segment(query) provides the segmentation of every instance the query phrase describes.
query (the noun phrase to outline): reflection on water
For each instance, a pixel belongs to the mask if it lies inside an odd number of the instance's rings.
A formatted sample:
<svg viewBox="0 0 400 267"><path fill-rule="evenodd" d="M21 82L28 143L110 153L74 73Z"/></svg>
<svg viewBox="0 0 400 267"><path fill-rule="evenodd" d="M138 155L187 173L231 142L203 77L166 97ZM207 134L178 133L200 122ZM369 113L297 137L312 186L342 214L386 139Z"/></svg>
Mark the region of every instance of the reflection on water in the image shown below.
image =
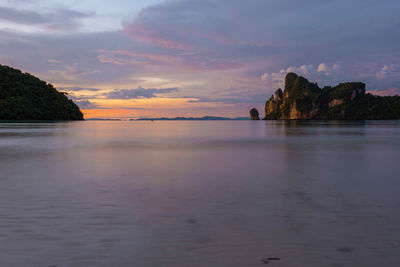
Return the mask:
<svg viewBox="0 0 400 267"><path fill-rule="evenodd" d="M264 259L273 266L399 266L400 235L399 227L400 189L400 123L396 121L369 122L225 121L178 121L148 122L139 122L0 123L0 266L59 266L261 266ZM281 258L269 262L267 258Z"/></svg>

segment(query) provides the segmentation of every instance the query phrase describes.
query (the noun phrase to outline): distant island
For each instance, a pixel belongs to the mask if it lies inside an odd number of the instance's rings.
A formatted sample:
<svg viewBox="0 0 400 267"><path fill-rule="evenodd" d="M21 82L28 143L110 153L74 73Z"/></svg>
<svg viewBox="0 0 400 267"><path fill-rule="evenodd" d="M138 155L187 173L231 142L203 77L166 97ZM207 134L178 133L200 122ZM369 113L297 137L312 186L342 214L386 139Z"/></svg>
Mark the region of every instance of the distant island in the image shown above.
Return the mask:
<svg viewBox="0 0 400 267"><path fill-rule="evenodd" d="M225 117L209 116L206 116L202 117L168 117L146 118L89 118L85 120L92 121L211 121L238 120L249 120L249 118L247 117L243 117L229 118Z"/></svg>
<svg viewBox="0 0 400 267"><path fill-rule="evenodd" d="M84 120L83 115L77 105L71 100L66 97L64 93L59 92L51 85L39 79L28 73L23 73L19 70L6 66L0 65L0 120Z"/></svg>
<svg viewBox="0 0 400 267"><path fill-rule="evenodd" d="M400 119L400 96L376 96L365 92L365 84L360 82L354 82L342 83L334 87L327 86L321 89L316 83L311 83L305 78L294 73L287 73L285 80L285 90L279 89L274 94L265 104L265 120L310 120L314 119L319 120L372 120L395 119ZM252 114L250 119L256 119Z"/></svg>
<svg viewBox="0 0 400 267"><path fill-rule="evenodd" d="M188 120L195 120L199 121L212 120L249 120L249 118L245 117L230 118L224 117L209 116L206 116L202 117L180 117L170 118L166 117L154 118L146 118L132 119L130 120L139 121L153 121L155 120L160 121L173 120L177 121Z"/></svg>

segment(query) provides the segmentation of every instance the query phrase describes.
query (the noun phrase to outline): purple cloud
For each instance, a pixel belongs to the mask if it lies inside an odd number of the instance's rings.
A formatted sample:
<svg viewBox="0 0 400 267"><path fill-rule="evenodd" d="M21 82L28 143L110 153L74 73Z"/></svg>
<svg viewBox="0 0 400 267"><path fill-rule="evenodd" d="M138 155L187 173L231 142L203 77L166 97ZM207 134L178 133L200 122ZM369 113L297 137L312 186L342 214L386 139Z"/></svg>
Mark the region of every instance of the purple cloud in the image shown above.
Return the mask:
<svg viewBox="0 0 400 267"><path fill-rule="evenodd" d="M93 14L90 14L70 9L65 8L56 10L48 13L40 13L32 11L24 10L17 9L9 7L4 7L0 6L0 20L14 23L18 24L43 26L47 30L67 30L76 29L79 25L78 20L90 17Z"/></svg>
<svg viewBox="0 0 400 267"><path fill-rule="evenodd" d="M182 60L204 68L217 70L219 65L223 64L225 69L234 69L243 68L243 73L256 76L266 73L276 74L282 69L286 70L291 68L302 74L329 84L345 78L348 80L363 79L379 90L394 86L400 81L398 68L393 67L400 59L397 47L400 43L400 37L397 33L400 17L396 14L400 4L395 0L383 2L357 0L350 2L336 1L327 3L315 0L308 0L297 2L287 0L265 1L255 0L249 1L223 0L219 1L203 0L178 0L166 2L144 9L136 18L124 24L124 32L136 41L169 50L168 54L176 56ZM390 81L377 81L387 73L392 77ZM364 67L372 63L377 65L371 70ZM298 68L289 66L303 66Z"/></svg>
<svg viewBox="0 0 400 267"><path fill-rule="evenodd" d="M110 92L104 94L105 97L109 99L127 99L148 98L153 98L158 96L162 94L166 94L178 91L178 88L165 88L161 89L153 88L145 88L139 87L136 89L115 89L114 91Z"/></svg>
<svg viewBox="0 0 400 267"><path fill-rule="evenodd" d="M82 100L77 100L73 101L80 107L78 108L87 109L96 109L100 108L99 106L94 103L93 103L86 99Z"/></svg>
<svg viewBox="0 0 400 267"><path fill-rule="evenodd" d="M94 88L90 88L76 87L58 87L60 88L56 88L60 90L73 91L100 91L101 89Z"/></svg>

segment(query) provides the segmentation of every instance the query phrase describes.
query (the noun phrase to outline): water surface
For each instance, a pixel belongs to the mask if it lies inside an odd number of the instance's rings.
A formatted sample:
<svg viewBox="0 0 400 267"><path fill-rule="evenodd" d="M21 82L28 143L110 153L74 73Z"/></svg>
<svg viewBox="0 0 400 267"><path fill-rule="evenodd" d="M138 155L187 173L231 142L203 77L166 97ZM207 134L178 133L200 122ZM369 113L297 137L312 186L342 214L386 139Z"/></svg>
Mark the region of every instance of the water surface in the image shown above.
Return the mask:
<svg viewBox="0 0 400 267"><path fill-rule="evenodd" d="M84 122L42 123L0 123L0 266L10 267L145 266L263 266L262 259L272 257L281 258L267 264L274 266L400 266L400 121L366 122L181 121L102 122Z"/></svg>

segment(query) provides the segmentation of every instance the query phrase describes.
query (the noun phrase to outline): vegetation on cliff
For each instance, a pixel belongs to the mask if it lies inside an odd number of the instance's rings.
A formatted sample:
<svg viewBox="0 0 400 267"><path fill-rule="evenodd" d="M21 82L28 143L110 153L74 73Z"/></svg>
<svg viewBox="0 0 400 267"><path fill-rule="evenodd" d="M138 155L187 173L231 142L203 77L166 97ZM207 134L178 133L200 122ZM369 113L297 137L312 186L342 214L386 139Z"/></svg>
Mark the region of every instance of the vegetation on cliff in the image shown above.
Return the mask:
<svg viewBox="0 0 400 267"><path fill-rule="evenodd" d="M28 73L23 73L20 71L6 66L0 65L0 120L83 120L83 116L77 105L67 98L64 94L59 92L51 85L35 77Z"/></svg>
<svg viewBox="0 0 400 267"><path fill-rule="evenodd" d="M334 120L387 119L400 119L400 96L385 97L375 96L365 92L365 83L356 82L342 83L335 87L326 86L322 89L315 83L311 83L306 79L293 73L288 73L285 79L285 90L278 89L272 97L266 102L265 109L265 119L311 119Z"/></svg>

